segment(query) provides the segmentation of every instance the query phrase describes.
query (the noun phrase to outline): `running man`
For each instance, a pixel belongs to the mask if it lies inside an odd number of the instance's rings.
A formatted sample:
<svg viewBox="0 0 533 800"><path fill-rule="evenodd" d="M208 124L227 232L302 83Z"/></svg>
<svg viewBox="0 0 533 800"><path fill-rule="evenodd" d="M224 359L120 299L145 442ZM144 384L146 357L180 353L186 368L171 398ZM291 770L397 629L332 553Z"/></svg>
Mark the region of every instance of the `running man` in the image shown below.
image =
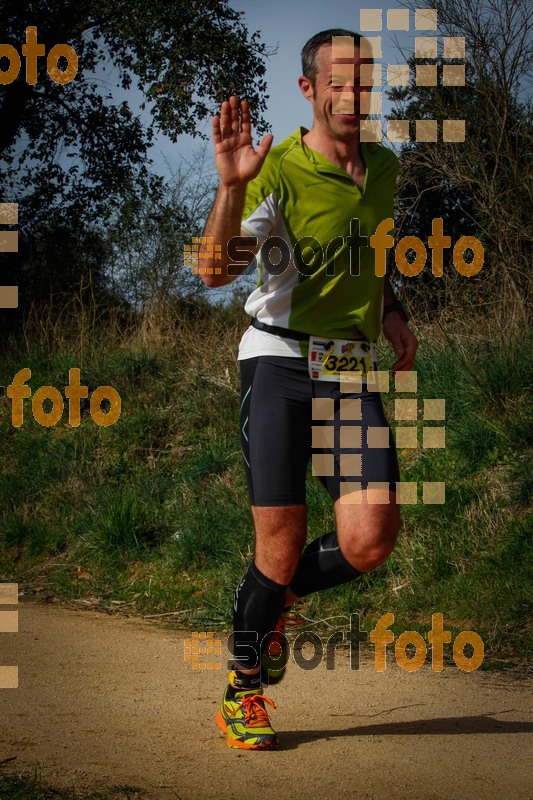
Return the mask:
<svg viewBox="0 0 533 800"><path fill-rule="evenodd" d="M376 275L372 236L381 221L392 216L398 160L392 151L378 144L360 142L361 100L372 87L359 85L360 66L373 60L360 54L365 42L355 32L333 28L313 36L303 47L300 89L313 108L313 124L310 131L302 127L271 150L273 136L267 134L255 150L251 138L251 121L247 102L230 96L213 120L213 135L220 185L203 234L222 246L223 260L200 259L200 268L222 267L221 275L202 274L205 285L216 287L231 283L256 255L260 281L244 305L253 322L241 339L239 354L241 373L241 444L255 530L255 554L234 595L233 668L216 720L230 746L248 749L277 749L277 735L271 725L266 706L275 704L263 694L262 685L280 681L285 669L269 659L283 643L283 614L302 596L349 582L386 561L395 544L401 522L395 492L399 477L395 446L382 409L381 396L366 383L365 374L376 365L373 344L382 330L398 357L393 371L412 370L418 343L387 280ZM313 453L313 467L334 503L336 530L325 534L305 547L307 527L305 489L307 467ZM353 93L354 113L339 113L332 78L332 36L353 36L353 56L338 63L354 63L354 86L342 86L343 93ZM238 267L227 254L228 241L239 236L253 237ZM362 376L346 395L345 375ZM368 429L379 429L377 438Z"/></svg>

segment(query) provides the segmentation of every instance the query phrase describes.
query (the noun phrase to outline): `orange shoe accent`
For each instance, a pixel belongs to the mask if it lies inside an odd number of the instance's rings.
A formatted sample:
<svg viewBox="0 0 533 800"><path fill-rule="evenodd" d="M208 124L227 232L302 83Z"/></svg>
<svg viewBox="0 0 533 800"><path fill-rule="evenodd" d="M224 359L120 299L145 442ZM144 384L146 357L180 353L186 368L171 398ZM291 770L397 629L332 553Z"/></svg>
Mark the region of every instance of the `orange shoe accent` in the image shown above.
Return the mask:
<svg viewBox="0 0 533 800"><path fill-rule="evenodd" d="M267 712L264 706L265 701L273 708L277 708L275 702L270 698L262 694L254 694L245 696L242 701L240 706L244 709L245 715L245 725L248 727L263 727L271 724L270 723Z"/></svg>
<svg viewBox="0 0 533 800"><path fill-rule="evenodd" d="M226 736L228 746L248 750L273 750L278 748L277 736L271 725L265 706L265 702L275 709L276 705L270 698L263 695L262 690L257 691L237 692L235 697L228 698L226 689L223 700L215 719L216 725Z"/></svg>

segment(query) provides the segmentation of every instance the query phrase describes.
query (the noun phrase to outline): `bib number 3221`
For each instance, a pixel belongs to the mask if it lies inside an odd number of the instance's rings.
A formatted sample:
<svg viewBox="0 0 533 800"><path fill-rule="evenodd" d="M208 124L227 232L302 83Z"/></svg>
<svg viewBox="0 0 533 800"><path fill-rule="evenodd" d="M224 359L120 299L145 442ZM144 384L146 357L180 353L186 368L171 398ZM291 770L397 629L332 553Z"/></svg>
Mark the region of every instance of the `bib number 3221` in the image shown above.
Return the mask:
<svg viewBox="0 0 533 800"><path fill-rule="evenodd" d="M309 373L311 378L315 380L321 380L338 381L345 373L358 373L365 377L370 370L375 369L375 351L372 343L364 340L354 340L326 339L314 337L310 337L309 344Z"/></svg>

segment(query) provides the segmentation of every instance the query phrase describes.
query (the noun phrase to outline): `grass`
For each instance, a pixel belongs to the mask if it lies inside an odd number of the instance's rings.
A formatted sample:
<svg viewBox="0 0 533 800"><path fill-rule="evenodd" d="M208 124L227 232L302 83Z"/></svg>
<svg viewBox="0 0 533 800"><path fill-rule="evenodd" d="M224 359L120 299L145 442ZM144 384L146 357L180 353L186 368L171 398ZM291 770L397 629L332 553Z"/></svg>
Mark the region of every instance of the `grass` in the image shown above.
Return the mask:
<svg viewBox="0 0 533 800"><path fill-rule="evenodd" d="M58 789L45 782L39 772L31 774L27 773L4 775L0 773L0 800L142 800L142 795L137 788L125 786L114 786L102 791L94 791L78 790L74 788L68 789Z"/></svg>
<svg viewBox="0 0 533 800"><path fill-rule="evenodd" d="M54 428L43 428L32 418L30 401L26 400L24 424L16 430L11 424L9 401L0 398L0 580L15 580L37 596L92 600L146 613L184 612L180 619L196 625L229 626L233 591L253 551L252 527L238 441L238 375L234 352L247 320L241 311L182 304L156 327L143 321L126 332L95 329L78 340L74 322L55 327L56 336L11 343L1 351L0 382L8 385L17 370L30 365L32 394L41 385L54 385L63 393L70 367L81 367L81 382L92 390L107 383L117 389L122 399L122 417L109 428L96 426L85 402L79 428L69 427L67 413ZM355 583L308 598L303 609L313 619L359 611L368 630L386 610L395 613L395 630L428 630L432 613L441 612L451 630L474 629L483 636L490 663L523 662L530 648L531 543L531 404L532 342L508 338L491 329L471 337L443 335L437 327L419 331L418 398L445 398L446 422L427 422L429 426L446 425L446 449L407 449L400 452L402 481L445 481L446 504L403 506L404 525L399 545L386 563ZM316 479L308 482L309 538L332 529L334 522L329 498ZM391 352L382 346L382 370L391 367ZM394 415L393 394L384 398L390 420ZM423 426L420 401L418 425Z"/></svg>

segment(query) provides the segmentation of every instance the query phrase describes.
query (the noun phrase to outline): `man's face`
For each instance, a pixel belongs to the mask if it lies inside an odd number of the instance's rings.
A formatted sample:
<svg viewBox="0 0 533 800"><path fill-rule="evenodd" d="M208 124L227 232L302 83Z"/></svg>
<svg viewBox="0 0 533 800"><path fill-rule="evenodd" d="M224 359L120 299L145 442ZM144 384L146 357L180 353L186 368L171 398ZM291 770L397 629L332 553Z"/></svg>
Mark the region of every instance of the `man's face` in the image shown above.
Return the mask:
<svg viewBox="0 0 533 800"><path fill-rule="evenodd" d="M313 87L307 78L300 78L300 87L302 91L312 104L315 123L322 131L333 138L348 142L358 136L361 120L366 118L369 114L361 112L361 94L371 92L371 86L360 86L360 63L371 63L370 59L361 57L361 52L358 46L354 47L353 57L347 58L335 59L335 64L354 64L354 79L353 84L339 85L333 85L332 45L322 45L317 53L319 68ZM345 113L348 109L339 96L340 92L353 95L353 113ZM335 105L332 98L337 94ZM335 106L336 114L332 111Z"/></svg>

